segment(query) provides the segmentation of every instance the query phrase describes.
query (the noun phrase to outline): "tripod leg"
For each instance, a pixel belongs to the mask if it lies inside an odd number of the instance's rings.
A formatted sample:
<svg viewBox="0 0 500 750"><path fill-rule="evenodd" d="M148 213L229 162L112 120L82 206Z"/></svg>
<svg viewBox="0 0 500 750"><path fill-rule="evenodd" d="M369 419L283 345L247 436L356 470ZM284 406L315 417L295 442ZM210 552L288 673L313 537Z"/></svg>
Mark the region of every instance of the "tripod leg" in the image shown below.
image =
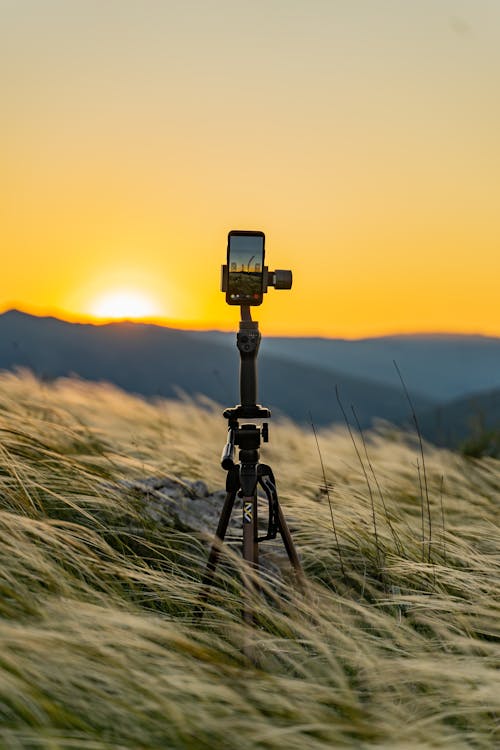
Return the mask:
<svg viewBox="0 0 500 750"><path fill-rule="evenodd" d="M220 516L215 538L212 545L202 581L202 588L196 613L198 617L202 616L204 609L204 605L208 596L208 589L213 583L213 579L221 553L223 543L229 522L236 495L236 489L227 492L222 511Z"/></svg>
<svg viewBox="0 0 500 750"><path fill-rule="evenodd" d="M248 591L255 587L255 583L252 579L252 575L257 572L258 568L257 515L257 496L255 491L254 497L243 497L243 558L249 565L251 569L250 578L245 577L244 584ZM247 602L244 606L243 615L244 621L250 624L253 622L253 613Z"/></svg>
<svg viewBox="0 0 500 750"><path fill-rule="evenodd" d="M258 507L257 492L254 497L254 541L253 539L254 566L257 571L259 568L259 557L258 534Z"/></svg>
<svg viewBox="0 0 500 750"><path fill-rule="evenodd" d="M258 552L257 531L258 527L257 506L257 499L255 495L253 498L243 498L243 558L250 564L253 569L258 569Z"/></svg>
<svg viewBox="0 0 500 750"><path fill-rule="evenodd" d="M301 563L294 545L292 537L282 510L280 505L278 503L278 528L281 536L289 559L295 573L298 584L303 591L305 590L305 579Z"/></svg>
<svg viewBox="0 0 500 750"><path fill-rule="evenodd" d="M276 481L274 475L270 466L263 464L259 464L259 482L263 488L268 498L270 518L268 535L264 539L268 538L272 539L276 536L276 532L279 531L287 553L290 562L293 568L300 587L304 592L305 588L305 579L300 561L293 542L292 537L285 518L279 501L276 486Z"/></svg>

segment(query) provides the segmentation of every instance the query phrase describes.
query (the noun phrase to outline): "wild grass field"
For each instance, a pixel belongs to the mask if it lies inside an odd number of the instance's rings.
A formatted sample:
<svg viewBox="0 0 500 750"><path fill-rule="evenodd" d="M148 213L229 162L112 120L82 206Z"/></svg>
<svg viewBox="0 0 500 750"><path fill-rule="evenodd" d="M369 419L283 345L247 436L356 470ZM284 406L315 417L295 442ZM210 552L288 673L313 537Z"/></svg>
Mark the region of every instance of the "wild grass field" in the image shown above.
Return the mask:
<svg viewBox="0 0 500 750"><path fill-rule="evenodd" d="M327 748L500 748L500 535L498 525L500 498L500 460L472 459L424 445L423 458L417 441L386 426L353 441L344 428L318 431L324 475L314 433L284 422L271 425L271 442L263 447L261 459L274 465L281 501L305 569L308 593L297 592L285 564L281 577L265 576L262 593L253 594L256 625L248 629L241 620L240 561L234 550L227 555L201 623L193 617L209 542L206 535L154 522L132 486L145 478L169 476L188 481L203 479L211 491L223 489L225 475L218 463L227 428L218 408L208 403L146 402L107 386L68 380L47 384L25 373L0 375L0 747L9 749L137 750L142 748L317 750ZM249 644L256 658L248 662Z"/></svg>

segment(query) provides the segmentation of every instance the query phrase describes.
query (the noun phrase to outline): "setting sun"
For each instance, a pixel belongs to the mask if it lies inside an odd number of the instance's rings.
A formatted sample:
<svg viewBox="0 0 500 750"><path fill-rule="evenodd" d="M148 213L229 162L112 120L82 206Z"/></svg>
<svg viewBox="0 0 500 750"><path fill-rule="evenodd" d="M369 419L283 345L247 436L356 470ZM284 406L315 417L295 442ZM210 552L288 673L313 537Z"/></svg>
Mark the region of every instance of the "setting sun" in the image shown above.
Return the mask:
<svg viewBox="0 0 500 750"><path fill-rule="evenodd" d="M120 290L104 294L95 301L91 308L92 315L98 318L107 319L132 319L149 318L158 315L158 311L152 299L146 295L140 292L129 290Z"/></svg>

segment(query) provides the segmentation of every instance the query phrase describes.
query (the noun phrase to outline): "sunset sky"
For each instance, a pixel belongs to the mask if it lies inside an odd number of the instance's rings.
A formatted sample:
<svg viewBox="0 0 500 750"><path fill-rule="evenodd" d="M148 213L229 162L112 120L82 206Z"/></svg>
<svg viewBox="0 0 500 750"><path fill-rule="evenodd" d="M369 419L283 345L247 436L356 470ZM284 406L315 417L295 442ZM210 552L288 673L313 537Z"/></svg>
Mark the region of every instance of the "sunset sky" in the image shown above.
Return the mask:
<svg viewBox="0 0 500 750"><path fill-rule="evenodd" d="M441 331L500 334L500 1L496 0L12 0L0 0L0 77L2 93L0 195L0 311L15 306L31 312L57 314L70 320L136 315L183 327L235 329L239 310L226 305L219 288L220 266L224 260L229 229L263 230L266 234L266 260L271 268L292 268L295 284L291 291L270 290L256 316L264 333L358 337L400 332Z"/></svg>

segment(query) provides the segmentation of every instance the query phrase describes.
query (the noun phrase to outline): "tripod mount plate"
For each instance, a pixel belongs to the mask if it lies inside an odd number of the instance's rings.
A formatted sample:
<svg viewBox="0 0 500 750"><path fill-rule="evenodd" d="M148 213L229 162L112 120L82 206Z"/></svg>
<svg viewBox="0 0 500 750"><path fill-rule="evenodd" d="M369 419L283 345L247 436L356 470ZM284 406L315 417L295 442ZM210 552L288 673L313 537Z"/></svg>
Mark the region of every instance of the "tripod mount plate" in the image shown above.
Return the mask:
<svg viewBox="0 0 500 750"><path fill-rule="evenodd" d="M266 419L271 417L271 411L267 408L257 404L255 405L241 405L241 404L231 408L225 409L223 413L223 417L231 421L241 419Z"/></svg>

